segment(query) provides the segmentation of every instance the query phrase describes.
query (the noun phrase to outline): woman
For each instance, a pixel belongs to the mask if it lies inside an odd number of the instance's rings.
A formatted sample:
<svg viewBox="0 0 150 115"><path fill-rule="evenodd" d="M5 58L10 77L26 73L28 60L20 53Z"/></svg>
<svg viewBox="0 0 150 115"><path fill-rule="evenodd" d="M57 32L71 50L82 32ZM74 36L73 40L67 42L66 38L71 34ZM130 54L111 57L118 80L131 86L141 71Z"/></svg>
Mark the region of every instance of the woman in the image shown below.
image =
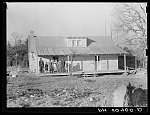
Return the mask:
<svg viewBox="0 0 150 115"><path fill-rule="evenodd" d="M57 72L57 63L58 62L54 61L54 72Z"/></svg>
<svg viewBox="0 0 150 115"><path fill-rule="evenodd" d="M54 63L50 61L49 68L50 73L53 73L54 71L53 64Z"/></svg>

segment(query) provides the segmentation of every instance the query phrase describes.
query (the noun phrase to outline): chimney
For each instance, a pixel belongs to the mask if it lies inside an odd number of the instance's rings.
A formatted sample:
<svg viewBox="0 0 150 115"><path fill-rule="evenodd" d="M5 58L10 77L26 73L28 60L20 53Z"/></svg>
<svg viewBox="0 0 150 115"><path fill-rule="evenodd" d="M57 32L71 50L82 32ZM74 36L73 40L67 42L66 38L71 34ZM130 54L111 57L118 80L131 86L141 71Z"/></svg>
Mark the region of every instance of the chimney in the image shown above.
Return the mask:
<svg viewBox="0 0 150 115"><path fill-rule="evenodd" d="M30 31L30 37L34 37L34 31Z"/></svg>

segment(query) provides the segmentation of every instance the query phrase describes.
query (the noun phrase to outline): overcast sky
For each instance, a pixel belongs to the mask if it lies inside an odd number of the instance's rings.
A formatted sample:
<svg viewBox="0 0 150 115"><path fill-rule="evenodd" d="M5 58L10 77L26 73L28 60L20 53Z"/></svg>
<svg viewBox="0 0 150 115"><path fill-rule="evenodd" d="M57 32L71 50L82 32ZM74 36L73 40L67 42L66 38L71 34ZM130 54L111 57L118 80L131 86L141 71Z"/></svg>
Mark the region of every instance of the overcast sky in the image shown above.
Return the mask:
<svg viewBox="0 0 150 115"><path fill-rule="evenodd" d="M39 2L41 3L7 3L7 8L8 6L7 13L7 38L9 39L11 33L13 32L17 32L23 34L23 36L24 40L28 36L30 31L33 30L35 33L35 35L46 36L96 36L101 35L101 36L105 35L105 18L106 20L106 35L110 35L110 31L111 13L113 5L112 3L104 3L100 2L86 3L70 3L54 3L56 2L43 3Z"/></svg>

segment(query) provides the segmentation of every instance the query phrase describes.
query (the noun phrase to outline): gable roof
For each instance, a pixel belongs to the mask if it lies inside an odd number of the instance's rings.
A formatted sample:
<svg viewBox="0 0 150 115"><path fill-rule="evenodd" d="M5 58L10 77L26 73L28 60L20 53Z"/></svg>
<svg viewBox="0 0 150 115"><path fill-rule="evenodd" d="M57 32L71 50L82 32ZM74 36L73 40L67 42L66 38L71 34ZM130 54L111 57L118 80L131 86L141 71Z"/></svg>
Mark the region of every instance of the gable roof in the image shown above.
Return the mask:
<svg viewBox="0 0 150 115"><path fill-rule="evenodd" d="M73 53L78 54L126 54L127 52L123 50L116 46L112 39L108 36L86 36L87 40L87 47L67 47L66 41L64 40L68 37L52 36L36 36L35 39L36 48L37 52L37 55L69 55Z"/></svg>

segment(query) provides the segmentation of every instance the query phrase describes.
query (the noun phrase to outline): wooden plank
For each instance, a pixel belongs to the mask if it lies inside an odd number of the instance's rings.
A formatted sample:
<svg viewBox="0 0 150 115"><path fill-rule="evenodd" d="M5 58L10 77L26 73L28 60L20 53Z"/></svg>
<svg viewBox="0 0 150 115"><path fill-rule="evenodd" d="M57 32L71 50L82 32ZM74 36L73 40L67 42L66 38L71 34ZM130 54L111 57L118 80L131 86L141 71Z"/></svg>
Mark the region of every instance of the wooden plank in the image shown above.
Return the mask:
<svg viewBox="0 0 150 115"><path fill-rule="evenodd" d="M126 74L126 55L124 53L124 68Z"/></svg>
<svg viewBox="0 0 150 115"><path fill-rule="evenodd" d="M109 70L117 70L118 68L118 60L109 60Z"/></svg>
<svg viewBox="0 0 150 115"><path fill-rule="evenodd" d="M101 70L107 70L107 60L101 60Z"/></svg>
<svg viewBox="0 0 150 115"><path fill-rule="evenodd" d="M86 71L90 71L94 70L95 66L94 62L95 64L94 60L90 60L92 61L83 61L83 70Z"/></svg>
<svg viewBox="0 0 150 115"><path fill-rule="evenodd" d="M83 63L83 71L94 71L95 69L95 56L94 55L92 56L84 56Z"/></svg>

